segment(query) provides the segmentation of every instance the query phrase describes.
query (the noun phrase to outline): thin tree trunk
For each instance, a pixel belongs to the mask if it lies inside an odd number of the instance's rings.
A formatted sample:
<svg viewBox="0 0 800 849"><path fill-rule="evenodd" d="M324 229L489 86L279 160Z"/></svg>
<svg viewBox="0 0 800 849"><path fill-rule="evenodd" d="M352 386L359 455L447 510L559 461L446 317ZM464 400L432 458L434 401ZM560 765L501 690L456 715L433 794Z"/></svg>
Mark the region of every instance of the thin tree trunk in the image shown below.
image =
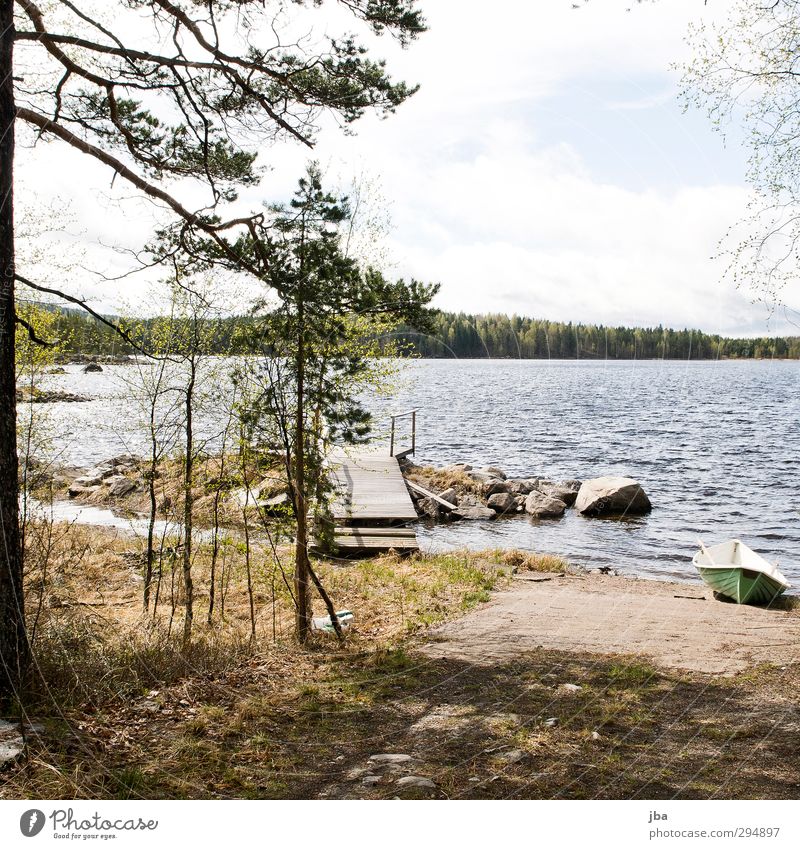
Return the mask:
<svg viewBox="0 0 800 849"><path fill-rule="evenodd" d="M13 81L14 0L0 0L0 705L14 703L28 664L29 649L25 627L23 591L23 562L19 525L19 497L16 419L15 322L14 297L15 275L14 219L13 214L13 175L15 107Z"/></svg>
<svg viewBox="0 0 800 849"><path fill-rule="evenodd" d="M184 532L183 569L185 604L183 639L185 646L190 642L193 618L193 585L191 572L192 560L192 524L193 502L192 488L193 478L193 423L192 418L193 396L196 374L196 365L193 357L190 362L190 379L186 389L185 404L185 445L186 451L184 485Z"/></svg>
<svg viewBox="0 0 800 849"><path fill-rule="evenodd" d="M219 481L214 493L213 512L212 543L212 547L209 584L209 602L207 618L207 623L210 627L212 623L215 604L216 580L216 568L219 552L219 506L221 494L220 488L222 484L222 471L224 467L224 453L221 462Z"/></svg>
<svg viewBox="0 0 800 849"><path fill-rule="evenodd" d="M249 519L247 513L247 505L243 510L243 516L245 536L245 557L247 588L251 629L251 640L255 642L256 634L256 628L254 598L251 564L251 545L250 538Z"/></svg>
<svg viewBox="0 0 800 849"><path fill-rule="evenodd" d="M156 483L156 477L158 457L158 447L155 426L155 404L158 396L155 392L151 399L150 420L151 454L148 484L149 498L149 509L146 556L146 568L144 584L143 603L145 612L149 611L149 606L154 564L154 535L157 510Z"/></svg>
<svg viewBox="0 0 800 849"><path fill-rule="evenodd" d="M332 625L337 636L340 641L344 641L344 636L339 619L335 611L334 605L319 578L309 563L308 566L308 571L327 609Z"/></svg>
<svg viewBox="0 0 800 849"><path fill-rule="evenodd" d="M248 460L244 432L240 430L239 456L245 493L242 514L245 537L245 562L251 629L251 641L255 642L256 634L255 607L252 578L250 529L248 511L251 490L247 464Z"/></svg>
<svg viewBox="0 0 800 849"><path fill-rule="evenodd" d="M296 356L296 377L297 383L296 416L294 432L294 447L295 459L294 482L296 532L294 584L296 604L296 628L298 640L301 644L307 641L309 633L310 608L308 586L309 567L308 552L307 503L305 487L305 447L304 394L305 390L304 307L301 296L298 305L298 344Z"/></svg>

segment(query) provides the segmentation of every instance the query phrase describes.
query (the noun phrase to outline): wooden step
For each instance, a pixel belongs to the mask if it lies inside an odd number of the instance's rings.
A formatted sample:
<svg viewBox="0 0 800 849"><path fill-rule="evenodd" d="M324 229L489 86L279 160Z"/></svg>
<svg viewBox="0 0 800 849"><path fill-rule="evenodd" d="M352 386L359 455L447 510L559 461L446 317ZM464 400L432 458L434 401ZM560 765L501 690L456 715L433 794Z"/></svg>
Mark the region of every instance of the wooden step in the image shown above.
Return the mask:
<svg viewBox="0 0 800 849"><path fill-rule="evenodd" d="M411 536L398 536L394 537L384 536L365 535L334 536L334 546L335 550L348 549L367 549L379 551L388 551L389 549L418 550L418 543L415 535Z"/></svg>
<svg viewBox="0 0 800 849"><path fill-rule="evenodd" d="M334 536L350 536L361 535L387 537L401 537L416 538L416 534L413 528L401 527L365 527L337 526L334 530Z"/></svg>

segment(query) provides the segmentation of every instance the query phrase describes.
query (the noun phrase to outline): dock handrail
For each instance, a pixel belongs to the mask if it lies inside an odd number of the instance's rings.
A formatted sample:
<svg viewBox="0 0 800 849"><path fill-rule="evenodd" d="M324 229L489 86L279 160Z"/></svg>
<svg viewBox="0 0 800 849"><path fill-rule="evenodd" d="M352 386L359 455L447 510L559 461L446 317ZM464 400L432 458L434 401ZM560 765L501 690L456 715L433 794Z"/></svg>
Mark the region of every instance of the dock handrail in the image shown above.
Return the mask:
<svg viewBox="0 0 800 849"><path fill-rule="evenodd" d="M390 454L390 456L401 458L415 453L416 443L416 415L419 408L415 408L404 412L395 414L391 416ZM396 420L407 416L411 416L411 448L395 453Z"/></svg>

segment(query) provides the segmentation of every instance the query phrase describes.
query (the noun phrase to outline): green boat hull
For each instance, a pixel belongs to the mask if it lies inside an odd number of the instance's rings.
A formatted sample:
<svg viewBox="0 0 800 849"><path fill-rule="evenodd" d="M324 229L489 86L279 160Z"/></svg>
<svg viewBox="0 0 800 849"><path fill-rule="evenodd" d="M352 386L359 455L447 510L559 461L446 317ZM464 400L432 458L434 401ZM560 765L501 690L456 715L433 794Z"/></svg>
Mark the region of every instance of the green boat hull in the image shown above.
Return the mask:
<svg viewBox="0 0 800 849"><path fill-rule="evenodd" d="M698 565L698 569L703 579L714 591L740 604L749 604L760 605L772 603L785 589L783 585L766 574L741 567L719 568L705 568Z"/></svg>

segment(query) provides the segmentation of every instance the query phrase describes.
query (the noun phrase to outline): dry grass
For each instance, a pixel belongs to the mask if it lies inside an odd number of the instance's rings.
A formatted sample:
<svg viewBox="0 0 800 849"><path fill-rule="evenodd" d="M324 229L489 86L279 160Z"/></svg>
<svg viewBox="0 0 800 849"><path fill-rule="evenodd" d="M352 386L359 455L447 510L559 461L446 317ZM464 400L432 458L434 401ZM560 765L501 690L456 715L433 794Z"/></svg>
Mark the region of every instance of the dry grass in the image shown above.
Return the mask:
<svg viewBox="0 0 800 849"><path fill-rule="evenodd" d="M538 572L562 574L567 572L570 568L568 563L561 558L553 555L541 554L514 549L508 551L498 552L498 556L507 564L516 570L522 572Z"/></svg>
<svg viewBox="0 0 800 849"><path fill-rule="evenodd" d="M291 604L280 581L273 594L273 573L264 552L253 558L258 612L256 642L251 642L242 555L238 541L230 540L225 614L203 625L208 586L207 549L200 548L195 565L198 593L195 639L186 652L179 646L180 598L173 618L165 597L155 619L141 617L139 553L131 538L93 530L56 528L47 577L32 567L27 580L32 600L42 599L35 649L43 679L29 694L28 712L45 730L32 738L28 762L2 775L2 798L245 798L390 797L420 794L395 784L404 770L435 780L434 796L454 798L794 798L800 772L795 736L797 667L759 670L732 680L664 673L633 657L614 658L536 650L502 666L475 666L454 660L432 660L414 650L429 625L459 615L510 582L512 568L553 571L560 563L523 552L459 552L432 557L384 557L347 564L316 564L337 606L352 609L357 617L344 646L322 635L301 651L291 640ZM371 767L370 754L403 751L416 758L407 770ZM377 774L378 784L362 784L362 774ZM169 565L161 579L168 586Z"/></svg>
<svg viewBox="0 0 800 849"><path fill-rule="evenodd" d="M460 493L471 493L477 496L481 496L481 485L475 481L462 471L456 470L438 469L422 466L415 466L405 474L410 479L437 494L449 488L454 488Z"/></svg>

